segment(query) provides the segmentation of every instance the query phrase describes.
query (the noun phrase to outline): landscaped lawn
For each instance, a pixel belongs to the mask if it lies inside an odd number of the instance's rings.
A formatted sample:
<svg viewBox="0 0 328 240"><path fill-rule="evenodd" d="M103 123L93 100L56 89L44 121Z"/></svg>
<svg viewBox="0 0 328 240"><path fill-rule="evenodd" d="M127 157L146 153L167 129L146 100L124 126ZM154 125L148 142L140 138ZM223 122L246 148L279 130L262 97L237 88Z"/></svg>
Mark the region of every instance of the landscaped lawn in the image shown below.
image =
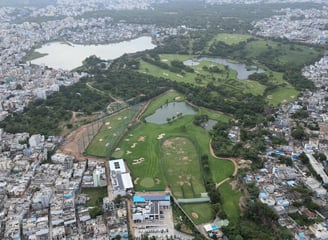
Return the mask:
<svg viewBox="0 0 328 240"><path fill-rule="evenodd" d="M212 219L213 221L213 211L210 203L200 203L198 204L183 204L182 207L195 223L196 225L210 222Z"/></svg>
<svg viewBox="0 0 328 240"><path fill-rule="evenodd" d="M127 133L123 139L119 147L120 151L114 152L111 157L118 158L123 158L127 161L137 191L150 190L164 190L167 185L167 182L164 176L164 167L161 161L161 145L163 140L172 137L178 137L192 139L196 142L197 147L196 158L204 154L208 155L210 164L214 162L215 169L212 170L216 172L217 179L229 177L233 172L233 165L230 161L222 160L222 165L218 164L218 160L210 156L209 145L210 137L208 132L204 129L193 124L193 115L187 115L166 124L160 124L146 123L142 122ZM177 96L176 93L169 92L168 95L163 95L155 100L150 106L159 106L167 100ZM218 113L216 120L223 119L226 121L230 118ZM211 111L211 117L215 117L215 112ZM146 111L148 114L155 111L154 107L150 112ZM200 166L199 167L195 170L200 172ZM179 95L182 99L185 97ZM202 112L206 111L204 108ZM183 156L181 153L179 157Z"/></svg>
<svg viewBox="0 0 328 240"><path fill-rule="evenodd" d="M199 194L206 192L205 188L203 184L203 179L201 175L199 157L197 150L198 148L193 141L187 138L178 137L165 138L161 145L161 157L165 174L166 179L169 186L173 194L177 198L198 198L202 196Z"/></svg>
<svg viewBox="0 0 328 240"><path fill-rule="evenodd" d="M275 106L276 106L282 103L286 103L294 101L298 97L299 93L300 92L296 90L292 87L279 87L279 88L274 91L275 92L269 93L269 95L267 97L267 101L271 104Z"/></svg>
<svg viewBox="0 0 328 240"><path fill-rule="evenodd" d="M228 217L229 220L233 222L237 223L240 213L239 203L241 196L242 198L242 194L240 191L234 190L232 188L229 181L224 183L219 187L219 190L223 204L223 208Z"/></svg>

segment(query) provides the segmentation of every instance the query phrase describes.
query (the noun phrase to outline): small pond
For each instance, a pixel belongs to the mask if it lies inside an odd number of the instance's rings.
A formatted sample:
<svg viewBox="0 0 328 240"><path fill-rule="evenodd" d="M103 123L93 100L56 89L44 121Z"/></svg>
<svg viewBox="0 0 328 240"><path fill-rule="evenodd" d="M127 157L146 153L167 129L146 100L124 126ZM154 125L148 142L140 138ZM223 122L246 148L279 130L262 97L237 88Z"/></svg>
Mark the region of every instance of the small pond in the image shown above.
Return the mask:
<svg viewBox="0 0 328 240"><path fill-rule="evenodd" d="M166 104L157 109L155 113L145 118L146 122L148 122L158 124L164 124L168 122L167 119L177 118L180 115L193 115L197 113L196 110L185 102L172 102L167 104Z"/></svg>
<svg viewBox="0 0 328 240"><path fill-rule="evenodd" d="M217 123L217 121L215 120L209 119L206 123L202 125L203 128L208 131L211 131L213 128Z"/></svg>
<svg viewBox="0 0 328 240"><path fill-rule="evenodd" d="M211 57L213 58L207 57L203 57L196 60L188 60L184 61L184 64L188 66L194 66L198 65L200 61L208 61L216 63L222 65L227 66L231 69L235 70L237 73L237 78L240 80L244 80L248 79L249 75L253 74L254 73L261 73L266 72L262 69L256 69L256 67L252 66L253 69L248 69L246 65L241 63L235 63L231 62L227 59L222 58L218 57Z"/></svg>

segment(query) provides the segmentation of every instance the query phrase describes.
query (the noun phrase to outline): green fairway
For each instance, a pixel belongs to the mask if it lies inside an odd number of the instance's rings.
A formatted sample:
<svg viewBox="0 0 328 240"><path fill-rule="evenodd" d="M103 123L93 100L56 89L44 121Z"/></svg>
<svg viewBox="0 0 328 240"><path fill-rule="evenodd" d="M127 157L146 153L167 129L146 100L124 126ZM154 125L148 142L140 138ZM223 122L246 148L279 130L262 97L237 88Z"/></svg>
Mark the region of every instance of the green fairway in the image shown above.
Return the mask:
<svg viewBox="0 0 328 240"><path fill-rule="evenodd" d="M199 204L183 204L182 207L186 212L191 218L194 222L196 224L202 224L210 222L213 218L214 216L211 204L207 203L201 203Z"/></svg>
<svg viewBox="0 0 328 240"><path fill-rule="evenodd" d="M296 90L292 87L280 87L273 92L268 94L267 99L268 103L272 104L272 105L276 106L282 103L286 103L290 102L295 101L295 100L299 94L299 91Z"/></svg>
<svg viewBox="0 0 328 240"><path fill-rule="evenodd" d="M193 120L194 116L188 115L180 118L168 124L164 124L160 125L156 124L142 122L127 133L119 145L120 151L114 152L111 157L118 158L123 158L127 161L137 191L150 190L164 190L167 185L161 160L161 142L172 137L178 137L192 139L197 144L198 150L192 154L193 159L199 160L198 156L205 154L209 156L209 162L214 164L216 175L218 179L229 177L233 172L233 164L229 161L222 160L222 165L218 164L218 160L210 156L209 145L210 137L208 132L202 128L194 125ZM185 97L175 92L169 92L157 98L149 105L150 110L145 112L147 115L155 111L157 107L166 102L167 99L172 99L178 96L182 99ZM230 118L222 114L217 114L213 111L202 109L201 113L208 112L210 117L216 120L221 120L228 121ZM199 162L198 167L195 171L200 171ZM175 154L181 157L183 157L183 154Z"/></svg>
<svg viewBox="0 0 328 240"><path fill-rule="evenodd" d="M229 220L235 223L238 221L240 213L239 203L241 196L242 198L242 193L239 191L232 190L232 188L229 181L224 183L219 187L219 190L223 204L223 208L228 217Z"/></svg>
<svg viewBox="0 0 328 240"><path fill-rule="evenodd" d="M93 139L87 148L85 154L94 156L103 157L108 157L109 155L114 149L113 149L121 137L124 133L128 125L132 120L136 113L139 108L133 107L135 108L129 108L122 111L116 114L110 116L106 118L103 125L97 134Z"/></svg>
<svg viewBox="0 0 328 240"><path fill-rule="evenodd" d="M252 37L251 35L235 34L233 34L221 33L217 35L210 41L209 45L216 41L221 41L225 43L226 44L230 45L239 44L241 42L242 42L246 41Z"/></svg>
<svg viewBox="0 0 328 240"><path fill-rule="evenodd" d="M173 81L184 83L189 83L195 85L205 87L208 83L212 84L216 86L220 86L233 94L244 93L250 93L254 95L262 95L265 89L265 86L257 82L248 80L242 80L237 79L237 72L225 66L208 61L204 60L200 61L198 65L190 66L195 72L183 72L183 74L172 72L170 70L162 68L141 60L140 65L139 72L157 77L161 77L169 79ZM183 61L192 59L192 56L185 55L171 54L164 54L160 56L161 60L168 64L172 61L175 60ZM210 70L216 68L218 72L214 72Z"/></svg>
<svg viewBox="0 0 328 240"><path fill-rule="evenodd" d="M166 138L162 143L161 148L162 156L161 156L166 179L169 186L173 194L177 198L198 198L202 196L199 194L206 192L204 187L200 169L199 156L197 151L198 147L194 145L192 141L187 138L177 137Z"/></svg>

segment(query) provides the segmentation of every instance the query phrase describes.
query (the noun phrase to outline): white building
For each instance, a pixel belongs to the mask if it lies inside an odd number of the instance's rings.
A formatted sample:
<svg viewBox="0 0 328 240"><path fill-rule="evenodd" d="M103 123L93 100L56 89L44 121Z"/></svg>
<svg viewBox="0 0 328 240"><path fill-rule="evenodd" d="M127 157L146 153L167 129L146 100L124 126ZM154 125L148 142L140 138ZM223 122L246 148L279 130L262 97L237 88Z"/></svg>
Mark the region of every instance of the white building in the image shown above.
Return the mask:
<svg viewBox="0 0 328 240"><path fill-rule="evenodd" d="M109 161L110 171L110 175L112 186L114 197L117 197L118 195L125 196L128 190L129 190L133 189L133 185L131 177L129 172L127 172L123 159L119 159L115 160L111 160Z"/></svg>

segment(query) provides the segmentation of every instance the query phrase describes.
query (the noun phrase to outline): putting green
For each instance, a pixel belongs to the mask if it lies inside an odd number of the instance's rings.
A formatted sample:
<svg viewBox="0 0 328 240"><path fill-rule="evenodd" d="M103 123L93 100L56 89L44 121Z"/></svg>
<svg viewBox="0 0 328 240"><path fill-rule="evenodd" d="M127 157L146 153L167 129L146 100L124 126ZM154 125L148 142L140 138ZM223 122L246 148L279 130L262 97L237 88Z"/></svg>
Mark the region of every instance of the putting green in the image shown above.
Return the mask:
<svg viewBox="0 0 328 240"><path fill-rule="evenodd" d="M142 179L140 183L140 185L144 187L149 188L153 187L155 184L154 180L151 178L147 177L147 178Z"/></svg>

